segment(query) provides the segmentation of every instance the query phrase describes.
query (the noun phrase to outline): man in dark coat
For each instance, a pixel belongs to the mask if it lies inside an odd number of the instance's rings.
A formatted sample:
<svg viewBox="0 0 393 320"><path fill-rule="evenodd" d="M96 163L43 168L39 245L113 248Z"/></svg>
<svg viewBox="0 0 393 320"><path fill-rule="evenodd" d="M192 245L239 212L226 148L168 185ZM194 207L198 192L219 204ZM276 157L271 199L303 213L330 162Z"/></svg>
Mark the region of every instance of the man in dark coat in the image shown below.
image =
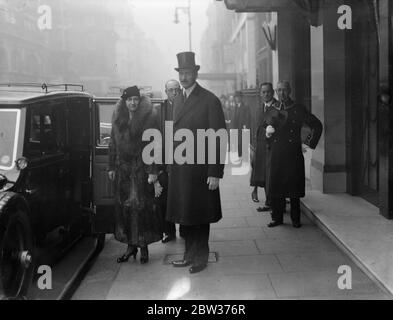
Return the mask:
<svg viewBox="0 0 393 320"><path fill-rule="evenodd" d="M236 91L234 96L235 102L233 125L234 129L236 129L238 133L238 149L237 147L238 156L241 160L242 156L242 134L241 134L243 129L250 129L251 125L251 116L249 107L243 101L243 96L241 91Z"/></svg>
<svg viewBox="0 0 393 320"><path fill-rule="evenodd" d="M290 98L291 88L288 81L278 81L276 92L280 102L280 106L279 110L273 107L268 110L265 119L266 135L268 143L268 156L270 163L270 169L267 178L267 187L268 195L272 202L272 222L267 226L275 227L283 224L283 213L285 209L285 198L290 198L291 214L292 225L296 228L301 228L300 217L300 198L305 197L305 176L304 159L302 149L302 141L301 132L304 124L308 125L312 133L310 138L307 143L311 149L315 149L322 134L322 123L301 104L297 104Z"/></svg>
<svg viewBox="0 0 393 320"><path fill-rule="evenodd" d="M162 193L158 199L159 206L163 215L164 223L164 232L162 242L165 243L172 241L176 239L176 228L174 223L165 220L166 218L168 179L168 172L166 165L162 165L158 177L159 182L163 189ZM160 129L164 138L165 136L165 122L169 121L173 121L173 103L176 96L181 93L180 83L176 80L173 79L168 81L165 85L165 91L167 98L162 105L162 108L159 113L160 115ZM180 225L179 232L181 237L184 237L183 229ZM163 156L163 163L165 162L164 158L165 152L165 145L164 143L162 152Z"/></svg>
<svg viewBox="0 0 393 320"><path fill-rule="evenodd" d="M254 150L252 160L252 168L250 184L254 189L252 193L252 200L259 203L257 191L258 187L264 188L266 197L265 206L261 207L256 210L259 212L266 212L271 210L271 205L266 188L266 173L269 169L269 164L267 163L266 148L266 134L265 129L263 126L267 110L272 107L279 108L279 102L274 97L274 91L272 83L262 83L260 86L260 94L261 102L257 111L257 128L255 137L253 139Z"/></svg>
<svg viewBox="0 0 393 320"><path fill-rule="evenodd" d="M193 52L184 52L177 55L179 68L174 69L179 72L180 82L184 90L182 94L176 97L174 103L175 114L174 121L174 131L175 135L174 148L175 152L173 165L170 166L167 214L167 220L180 224L184 227L185 235L185 252L182 260L172 262L175 267L185 267L191 265L190 273L195 273L204 269L207 265L209 254L208 242L210 229L210 223L218 222L222 217L219 187L219 181L223 176L226 151L226 140L216 144L216 160L211 162L207 160L213 151L209 146L207 139L203 139L205 143L202 150L196 140L198 130L206 130L211 129L215 132L223 133L226 138L226 129L225 120L220 101L214 94L203 88L196 82L199 66L195 65L195 56ZM177 155L176 149L179 145L183 145L187 142L177 141L176 134L179 130L191 132L195 140L193 145L194 151L191 161L180 162L182 155ZM201 152L205 151L203 157L204 163L200 165Z"/></svg>

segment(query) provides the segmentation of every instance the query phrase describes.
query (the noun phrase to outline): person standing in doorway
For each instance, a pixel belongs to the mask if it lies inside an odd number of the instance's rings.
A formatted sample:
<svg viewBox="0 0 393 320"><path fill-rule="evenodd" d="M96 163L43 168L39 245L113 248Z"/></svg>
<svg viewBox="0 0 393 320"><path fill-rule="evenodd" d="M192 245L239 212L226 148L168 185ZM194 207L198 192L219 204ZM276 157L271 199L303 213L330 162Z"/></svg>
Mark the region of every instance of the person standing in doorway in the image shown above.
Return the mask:
<svg viewBox="0 0 393 320"><path fill-rule="evenodd" d="M252 194L252 200L255 202L259 202L257 191L259 187L265 189L265 206L257 208L257 212L266 212L271 211L271 203L266 190L266 177L269 167L268 159L266 153L266 132L263 126L266 112L273 107L279 108L279 102L274 97L274 91L272 83L261 83L259 92L261 102L257 110L257 125L256 134L254 142L255 147L254 154L252 161L252 168L250 185L254 188Z"/></svg>
<svg viewBox="0 0 393 320"><path fill-rule="evenodd" d="M285 210L285 198L290 198L290 211L293 228L301 228L300 213L300 198L305 197L305 175L304 158L302 148L301 128L304 124L308 125L312 132L308 145L311 149L315 149L321 136L323 128L321 122L302 105L294 102L291 98L291 87L289 81L279 81L277 85L276 91L280 104L279 109L272 107L266 113L264 126L266 129L266 134L268 146L268 160L270 169L267 176L267 186L268 196L271 200L272 208L272 222L267 226L272 228L283 224L283 213Z"/></svg>
<svg viewBox="0 0 393 320"><path fill-rule="evenodd" d="M185 236L185 252L182 260L172 261L173 267L185 267L190 266L189 273L196 273L205 269L208 262L210 224L218 222L222 217L219 184L221 177L223 179L226 148L220 148L221 143L217 143L215 150L204 147L209 145L206 137L203 148L205 152L203 164L197 164L199 146L195 143L192 161L183 162L175 157L174 162L170 169L169 180L167 215L167 220L184 226ZM183 88L182 94L177 96L174 101L174 133L182 129L192 133L193 137L197 138L197 130L212 130L226 133L225 119L219 98L209 91L200 86L196 81L200 67L195 64L195 54L191 52L182 52L177 55L178 65L175 69L179 74L180 82ZM214 164L208 161L211 152L215 152L216 158ZM174 150L181 144L186 142L174 141Z"/></svg>

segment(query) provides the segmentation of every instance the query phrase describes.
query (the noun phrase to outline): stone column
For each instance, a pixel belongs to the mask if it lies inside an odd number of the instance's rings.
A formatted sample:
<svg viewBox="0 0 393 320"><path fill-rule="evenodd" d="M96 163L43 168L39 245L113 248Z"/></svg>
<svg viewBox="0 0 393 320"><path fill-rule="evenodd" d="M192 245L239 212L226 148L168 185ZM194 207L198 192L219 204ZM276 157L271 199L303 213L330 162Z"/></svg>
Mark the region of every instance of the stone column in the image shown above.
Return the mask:
<svg viewBox="0 0 393 320"><path fill-rule="evenodd" d="M313 157L311 163L311 176L312 186L325 193L342 193L347 191L346 152L346 98L347 88L345 32L337 27L337 19L338 21L337 9L341 3L339 1L333 0L329 2L329 7L323 8L323 27L311 29L312 41L314 50L313 55L320 53L322 48L323 64L321 67L321 57L313 56L312 60L315 64L315 72L313 75L317 81L312 84L313 99L312 104L312 111L324 123L324 134L317 148L313 153ZM319 42L321 37L323 37L323 41ZM324 74L321 78L321 70Z"/></svg>

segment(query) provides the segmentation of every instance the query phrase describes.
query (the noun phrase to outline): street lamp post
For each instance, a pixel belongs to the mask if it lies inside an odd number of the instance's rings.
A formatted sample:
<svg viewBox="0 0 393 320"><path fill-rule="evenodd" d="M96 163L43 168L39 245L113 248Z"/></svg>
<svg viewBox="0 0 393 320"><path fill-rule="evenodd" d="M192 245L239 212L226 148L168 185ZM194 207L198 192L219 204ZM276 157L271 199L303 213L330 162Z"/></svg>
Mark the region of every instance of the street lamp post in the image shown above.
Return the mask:
<svg viewBox="0 0 393 320"><path fill-rule="evenodd" d="M186 14L188 15L189 34L189 51L192 51L192 38L191 25L192 27L191 18L191 0L188 0L188 6L186 7L176 7L175 10L175 18L174 22L175 24L179 23L178 12L181 11Z"/></svg>

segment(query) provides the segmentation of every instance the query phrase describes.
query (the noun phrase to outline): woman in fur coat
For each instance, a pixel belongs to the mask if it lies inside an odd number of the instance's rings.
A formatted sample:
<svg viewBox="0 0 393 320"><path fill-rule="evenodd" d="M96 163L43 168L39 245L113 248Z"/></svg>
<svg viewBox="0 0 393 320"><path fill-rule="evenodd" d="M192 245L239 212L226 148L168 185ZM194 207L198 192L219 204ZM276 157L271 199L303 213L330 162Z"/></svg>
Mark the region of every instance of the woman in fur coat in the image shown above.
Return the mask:
<svg viewBox="0 0 393 320"><path fill-rule="evenodd" d="M162 191L157 180L157 165L145 165L142 156L143 149L149 142L142 141L142 135L145 130L151 128L158 128L157 118L153 111L152 105L148 97L141 96L138 88L134 86L126 89L115 108L112 121L111 141L109 145L109 167L108 174L110 180L115 181L115 196L116 200L115 217L115 237L118 241L128 244L127 252L117 259L117 263L127 262L131 255L135 259L139 247L141 252L140 263L148 263L148 244L161 240L163 223L161 215L154 200Z"/></svg>

